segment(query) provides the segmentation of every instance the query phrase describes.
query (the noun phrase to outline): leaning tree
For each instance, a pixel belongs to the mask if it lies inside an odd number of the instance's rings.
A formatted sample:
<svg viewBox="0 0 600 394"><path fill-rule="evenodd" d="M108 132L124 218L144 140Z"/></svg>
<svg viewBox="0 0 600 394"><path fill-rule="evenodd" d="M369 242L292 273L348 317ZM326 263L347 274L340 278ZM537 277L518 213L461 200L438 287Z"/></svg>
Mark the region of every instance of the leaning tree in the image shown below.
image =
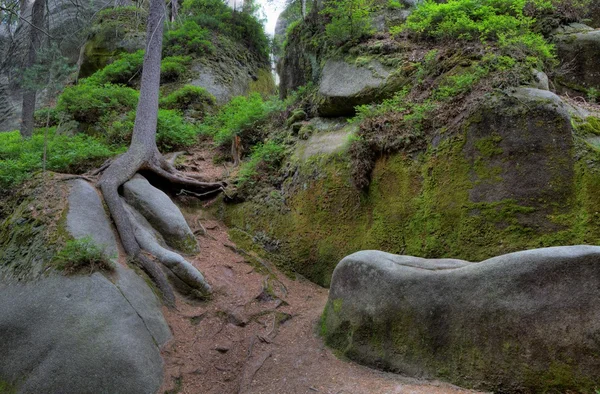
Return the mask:
<svg viewBox="0 0 600 394"><path fill-rule="evenodd" d="M163 0L151 0L147 26L146 50L143 65L139 98L131 143L127 152L115 159L104 171L98 183L126 252L151 278L162 292L164 301L169 305L174 305L175 301L174 293L163 272L155 262L143 253L143 249L136 238L133 224L119 194L119 187L129 180L138 172L142 171L146 174L150 174L167 188L189 191L196 194L209 195L219 193L223 187L223 183L207 183L179 172L158 150L156 143L156 132L158 112L162 42L165 13Z"/></svg>

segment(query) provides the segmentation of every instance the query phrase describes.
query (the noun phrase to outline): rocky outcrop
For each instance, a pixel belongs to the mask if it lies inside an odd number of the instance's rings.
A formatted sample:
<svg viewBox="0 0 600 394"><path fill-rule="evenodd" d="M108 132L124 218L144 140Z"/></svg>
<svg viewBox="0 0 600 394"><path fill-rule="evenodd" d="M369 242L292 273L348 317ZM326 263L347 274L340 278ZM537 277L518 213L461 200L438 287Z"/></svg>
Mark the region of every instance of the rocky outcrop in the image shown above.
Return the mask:
<svg viewBox="0 0 600 394"><path fill-rule="evenodd" d="M349 159L348 149L351 138L346 121L331 120L339 124L320 130L321 119L314 119L302 125L298 132L304 140L298 140L294 157L284 167L286 176L280 186L242 204L228 204L222 212L234 240L242 248L255 250L283 267L290 267L319 284L328 285L334 268L343 257L357 250L373 249L432 258L449 256L472 261L480 261L494 256L536 247L586 243L600 245L600 228L597 208L600 204L600 154L594 144L600 132L600 124L590 113L567 104L557 95L548 91L530 88L521 88L491 95L460 115L455 132L432 131L421 152L384 155L375 161L368 190L360 191L351 184L351 170L363 162Z"/></svg>
<svg viewBox="0 0 600 394"><path fill-rule="evenodd" d="M379 62L375 60L360 66L341 60L328 60L322 69L319 87L319 93L322 99L318 109L321 116L353 116L355 106L374 102L390 96L407 81L392 70L385 67Z"/></svg>
<svg viewBox="0 0 600 394"><path fill-rule="evenodd" d="M189 253L197 252L199 249L196 239L180 210L165 193L151 185L145 178L140 175L136 175L123 185L123 194L126 201L143 215L154 228L158 230L165 240L168 245L178 250Z"/></svg>
<svg viewBox="0 0 600 394"><path fill-rule="evenodd" d="M454 260L428 260L373 251L358 252L343 259L335 269L323 322L326 343L359 362L413 376L442 378L463 386L502 392L538 393L543 392L589 392L600 383L600 361L597 357L600 306L600 246L573 246L531 250L499 256L476 264Z"/></svg>
<svg viewBox="0 0 600 394"><path fill-rule="evenodd" d="M41 184L12 213L3 224L0 251L0 346L3 356L0 360L0 387L15 393L101 392L146 394L156 392L162 383L163 369L160 347L172 337L162 314L159 300L143 279L130 269L117 264L113 274L102 273L65 277L52 268L53 242L64 236L77 238L90 237L103 248L108 257L115 257L118 249L108 218L95 188L82 180L75 180L67 186L60 182ZM33 219L38 209L44 210L50 219L46 222ZM14 265L5 259L13 257L19 263ZM66 216L66 223L54 220ZM60 204L64 201L68 201L68 207Z"/></svg>
<svg viewBox="0 0 600 394"><path fill-rule="evenodd" d="M266 97L275 92L275 85L269 59L265 56L251 52L240 42L236 42L225 36L220 36L218 42L215 43L216 48L213 54L204 54L201 58L194 59L191 68L193 74L192 79L188 84L204 88L215 97L218 104L223 105L236 96L257 92Z"/></svg>
<svg viewBox="0 0 600 394"><path fill-rule="evenodd" d="M600 51L600 30L596 30L576 24L570 26L563 28L563 32L556 34L554 37L556 44L557 54L561 62L567 66L567 73L559 79L560 84L565 88L582 92L586 92L586 90L592 88L600 90L600 72L597 67L598 61L598 54Z"/></svg>
<svg viewBox="0 0 600 394"><path fill-rule="evenodd" d="M84 78L90 76L95 72L116 60L121 53L132 53L145 48L146 41L145 22L146 24L147 13L140 9L127 8L125 9L107 10L96 19L91 29L90 35L82 50L79 71L79 78Z"/></svg>

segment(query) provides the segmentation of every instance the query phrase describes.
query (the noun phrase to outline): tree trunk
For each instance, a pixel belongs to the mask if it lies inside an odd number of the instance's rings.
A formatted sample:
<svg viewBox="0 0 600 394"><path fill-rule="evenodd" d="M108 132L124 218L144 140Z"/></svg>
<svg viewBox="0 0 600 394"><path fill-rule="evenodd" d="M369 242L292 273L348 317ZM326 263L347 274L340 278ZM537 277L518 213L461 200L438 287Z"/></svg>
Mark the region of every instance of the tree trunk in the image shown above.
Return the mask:
<svg viewBox="0 0 600 394"><path fill-rule="evenodd" d="M175 22L178 17L179 9L179 7L178 0L171 0L171 22Z"/></svg>
<svg viewBox="0 0 600 394"><path fill-rule="evenodd" d="M42 29L44 17L45 4L45 0L35 0L31 12L31 24L34 26L29 26L31 41L29 45L28 54L24 68L27 69L33 66L36 62L37 52L41 47L42 38L41 33L38 29ZM23 97L21 123L20 133L25 138L31 137L33 133L35 105L36 99L36 89L32 86L25 86L23 90Z"/></svg>
<svg viewBox="0 0 600 394"><path fill-rule="evenodd" d="M179 173L159 152L156 145L156 134L158 107L163 29L165 14L162 0L151 0L147 26L147 38L146 51L143 65L139 98L131 144L127 152L116 159L104 172L99 182L99 186L103 195L117 229L126 253L135 260L157 285L163 295L163 299L167 305L173 306L175 302L174 294L163 272L153 260L145 256L135 236L134 229L118 191L119 187L130 179L140 170L150 171L167 183L174 187L202 194L218 194L222 189L222 183L203 183Z"/></svg>

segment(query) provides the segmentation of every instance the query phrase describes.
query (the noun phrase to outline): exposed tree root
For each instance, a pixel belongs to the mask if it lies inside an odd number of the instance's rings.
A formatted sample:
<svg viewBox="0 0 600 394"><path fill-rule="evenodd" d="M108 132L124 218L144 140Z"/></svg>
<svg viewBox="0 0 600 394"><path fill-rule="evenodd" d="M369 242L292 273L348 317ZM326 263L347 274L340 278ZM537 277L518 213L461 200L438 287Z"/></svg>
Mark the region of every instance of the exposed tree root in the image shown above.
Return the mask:
<svg viewBox="0 0 600 394"><path fill-rule="evenodd" d="M158 165L162 160L162 155L157 151L148 153L131 148L129 151L112 162L102 175L99 185L114 222L116 226L124 248L127 255L133 258L150 277L162 293L165 304L175 306L175 296L165 274L154 261L145 256L142 251L146 251L155 255L159 249L143 247L149 245L141 244L136 237L135 226L130 217L118 192L120 186L129 180L139 171L152 172L166 181L178 187L192 188L207 195L212 195L220 192L223 187L223 183L202 183L171 172ZM169 269L174 270L173 263L174 258L169 259L163 256L165 250L160 250L160 255L156 256L161 263L166 263ZM187 267L186 276L197 278L203 276L198 272L192 272L191 267ZM198 290L205 296L210 292L210 287L204 282ZM183 276L179 272L176 276Z"/></svg>

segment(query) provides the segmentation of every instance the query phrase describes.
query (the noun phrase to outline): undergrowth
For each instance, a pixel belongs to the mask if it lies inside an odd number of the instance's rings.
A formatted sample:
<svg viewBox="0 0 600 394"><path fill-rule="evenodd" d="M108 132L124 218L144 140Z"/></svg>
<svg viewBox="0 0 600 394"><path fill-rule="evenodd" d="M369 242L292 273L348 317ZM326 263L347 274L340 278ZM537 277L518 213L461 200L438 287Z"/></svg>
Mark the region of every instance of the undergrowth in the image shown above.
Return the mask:
<svg viewBox="0 0 600 394"><path fill-rule="evenodd" d="M106 159L120 152L120 150L107 146L95 138L81 134L74 135L60 134L54 126L48 131L47 152L47 169L51 171L74 173L80 173L98 166ZM32 137L28 139L23 139L18 131L0 133L0 186L4 188L14 187L31 177L33 173L42 169L42 162L44 143L44 130L37 129Z"/></svg>
<svg viewBox="0 0 600 394"><path fill-rule="evenodd" d="M102 248L95 243L91 237L83 237L85 238L71 240L67 241L64 247L58 252L53 261L54 267L68 275L77 274L90 274L99 271L113 271L115 268L114 264L104 253Z"/></svg>

